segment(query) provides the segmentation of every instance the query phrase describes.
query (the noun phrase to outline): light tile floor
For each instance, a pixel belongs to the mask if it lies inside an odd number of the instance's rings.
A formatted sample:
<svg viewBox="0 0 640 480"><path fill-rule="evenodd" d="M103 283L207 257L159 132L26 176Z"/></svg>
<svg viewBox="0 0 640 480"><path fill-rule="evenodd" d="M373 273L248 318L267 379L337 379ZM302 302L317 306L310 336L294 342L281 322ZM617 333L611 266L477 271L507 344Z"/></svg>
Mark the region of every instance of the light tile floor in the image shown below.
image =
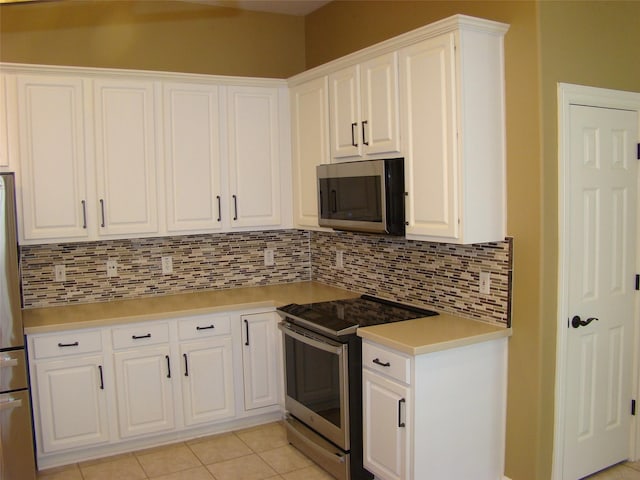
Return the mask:
<svg viewBox="0 0 640 480"><path fill-rule="evenodd" d="M294 448L288 444L284 427L281 421L261 426L174 444L66 466L42 471L38 475L38 480L259 480L333 480L333 478Z"/></svg>
<svg viewBox="0 0 640 480"><path fill-rule="evenodd" d="M333 480L333 478L294 448L288 444L283 422L277 422L234 432L211 436L151 449L134 452L42 471L38 475L38 480L252 480ZM588 480L640 480L640 461L623 463L588 477Z"/></svg>
<svg viewBox="0 0 640 480"><path fill-rule="evenodd" d="M635 462L625 462L585 478L589 480L640 480L640 460Z"/></svg>

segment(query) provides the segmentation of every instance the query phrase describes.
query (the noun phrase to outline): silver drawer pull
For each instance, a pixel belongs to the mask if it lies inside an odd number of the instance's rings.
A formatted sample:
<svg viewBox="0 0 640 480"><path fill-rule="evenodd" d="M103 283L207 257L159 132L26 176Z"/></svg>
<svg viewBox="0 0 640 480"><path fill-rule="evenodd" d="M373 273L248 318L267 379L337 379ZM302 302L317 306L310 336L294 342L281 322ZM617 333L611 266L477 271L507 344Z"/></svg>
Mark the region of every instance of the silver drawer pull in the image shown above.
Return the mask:
<svg viewBox="0 0 640 480"><path fill-rule="evenodd" d="M373 358L373 363L374 363L381 366L386 367L390 367L390 362L386 362L384 363L379 360L379 358L375 358L374 360Z"/></svg>
<svg viewBox="0 0 640 480"><path fill-rule="evenodd" d="M75 347L79 346L79 342L77 340L76 342L70 343L64 344L66 343L58 343L58 347L61 348L71 347Z"/></svg>
<svg viewBox="0 0 640 480"><path fill-rule="evenodd" d="M196 326L196 330L200 331L201 330L206 330L213 329L216 327L213 324L208 326L203 327L199 326Z"/></svg>

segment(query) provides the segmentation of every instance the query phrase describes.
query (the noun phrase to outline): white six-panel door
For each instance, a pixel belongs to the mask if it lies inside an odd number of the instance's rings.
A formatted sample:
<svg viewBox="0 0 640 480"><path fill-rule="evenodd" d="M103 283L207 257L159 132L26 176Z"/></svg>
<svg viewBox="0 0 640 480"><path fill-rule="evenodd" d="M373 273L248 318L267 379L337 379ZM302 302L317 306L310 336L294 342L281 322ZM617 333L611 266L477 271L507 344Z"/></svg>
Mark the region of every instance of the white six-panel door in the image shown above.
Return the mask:
<svg viewBox="0 0 640 480"><path fill-rule="evenodd" d="M569 236L567 284L569 317L567 340L563 480L574 480L628 458L630 437L634 310L636 250L637 194L637 162L635 155L638 127L638 112L612 109L570 105L570 169L567 194L569 199L567 232Z"/></svg>

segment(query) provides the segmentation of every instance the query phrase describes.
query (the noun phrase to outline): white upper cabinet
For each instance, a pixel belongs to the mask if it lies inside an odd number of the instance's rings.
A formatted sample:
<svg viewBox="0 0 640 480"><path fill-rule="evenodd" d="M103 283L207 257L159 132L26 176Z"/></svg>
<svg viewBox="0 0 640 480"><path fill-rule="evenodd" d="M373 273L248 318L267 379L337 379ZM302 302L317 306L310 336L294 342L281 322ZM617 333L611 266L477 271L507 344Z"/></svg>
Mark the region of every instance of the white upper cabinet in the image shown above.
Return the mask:
<svg viewBox="0 0 640 480"><path fill-rule="evenodd" d="M316 171L316 165L330 163L329 144L328 85L328 78L324 76L292 88L291 93L292 147L293 155L292 159L293 181L293 209L295 226L303 228L318 228L318 201Z"/></svg>
<svg viewBox="0 0 640 480"><path fill-rule="evenodd" d="M164 111L164 122L165 190L167 231L174 232L220 230L222 226L222 217L221 204L222 199L221 184L219 106L219 88L215 85L172 83L165 83L163 87Z"/></svg>
<svg viewBox="0 0 640 480"><path fill-rule="evenodd" d="M85 142L85 96L87 88L86 80L75 77L43 75L17 75L17 94L19 114L19 144L21 164L19 198L22 207L21 235L23 239L34 240L53 238L64 238L78 240L86 239L89 235L88 224L89 206L87 194L87 146Z"/></svg>
<svg viewBox="0 0 640 480"><path fill-rule="evenodd" d="M280 145L278 88L230 86L227 91L228 162L229 166L229 191L230 195L229 210L232 227L280 226Z"/></svg>
<svg viewBox="0 0 640 480"><path fill-rule="evenodd" d="M400 85L405 172L407 239L469 244L504 240L506 233L505 126L504 109L503 37L507 26L488 21L485 30L461 26L458 30L428 39L400 50Z"/></svg>
<svg viewBox="0 0 640 480"><path fill-rule="evenodd" d="M96 181L98 200L99 230L101 235L152 233L158 233L157 190L156 170L157 166L156 149L155 84L151 81L121 79L95 79L94 85L96 162Z"/></svg>
<svg viewBox="0 0 640 480"><path fill-rule="evenodd" d="M361 141L364 153L370 154L400 152L400 140L398 110L398 54L394 52L368 61L361 65Z"/></svg>
<svg viewBox="0 0 640 480"><path fill-rule="evenodd" d="M367 61L361 64L350 66L329 75L329 87L331 122L331 158L341 159L350 157L354 160L360 157L382 153L400 152L400 144L398 118L398 67L397 54L393 52Z"/></svg>

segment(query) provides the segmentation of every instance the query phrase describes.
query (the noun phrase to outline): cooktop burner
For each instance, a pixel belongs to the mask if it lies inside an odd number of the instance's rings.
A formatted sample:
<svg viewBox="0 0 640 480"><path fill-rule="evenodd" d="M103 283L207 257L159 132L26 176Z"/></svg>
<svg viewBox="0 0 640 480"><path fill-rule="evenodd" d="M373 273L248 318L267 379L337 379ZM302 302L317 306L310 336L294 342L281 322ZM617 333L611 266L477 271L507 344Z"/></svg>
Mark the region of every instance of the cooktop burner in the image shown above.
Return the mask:
<svg viewBox="0 0 640 480"><path fill-rule="evenodd" d="M295 323L299 323L308 328L335 336L354 334L357 328L430 316L439 315L436 312L405 305L365 295L358 298L306 304L291 304L277 308Z"/></svg>

